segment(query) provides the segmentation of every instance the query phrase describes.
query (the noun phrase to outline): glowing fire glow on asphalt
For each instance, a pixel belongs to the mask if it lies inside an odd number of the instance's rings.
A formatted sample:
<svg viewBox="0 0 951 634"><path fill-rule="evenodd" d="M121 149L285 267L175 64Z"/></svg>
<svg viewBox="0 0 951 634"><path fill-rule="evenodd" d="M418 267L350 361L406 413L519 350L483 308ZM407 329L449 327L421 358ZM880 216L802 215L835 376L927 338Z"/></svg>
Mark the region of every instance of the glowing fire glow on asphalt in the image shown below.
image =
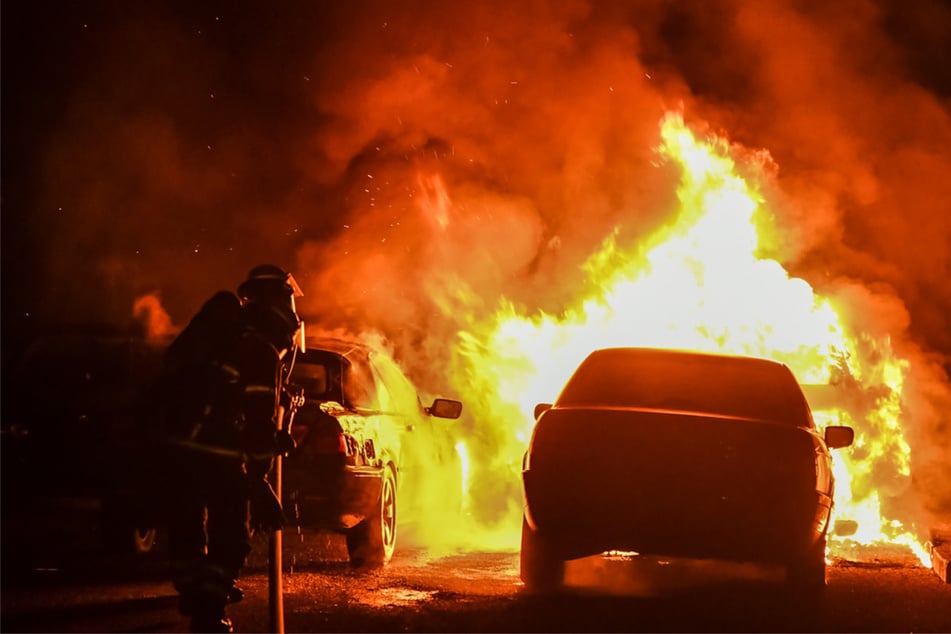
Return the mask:
<svg viewBox="0 0 951 634"><path fill-rule="evenodd" d="M895 478L909 478L910 451L900 423L900 404L908 363L893 353L888 335L858 331L834 296L822 297L805 280L790 276L779 262L761 256L760 233L771 229L769 216L755 184L743 179L724 139L698 140L677 113L669 113L662 122L660 156L683 170L678 190L679 207L673 221L656 232L645 244L619 245L616 231L585 264L586 282L571 305L557 316L543 312L526 313L504 298L493 318L461 333L454 379L479 421L507 421L511 438L506 467L516 473L532 426L534 404L552 401L569 374L592 349L610 346L671 347L763 356L786 362L803 384L823 386L834 395L831 406L814 407L817 426L845 423L856 430L855 447L833 451L837 481L834 520L853 520L859 528L848 540L862 544L892 543L908 546L926 566L929 555L911 531L896 519L883 516L876 483L883 473ZM848 542L835 536L830 539L830 555ZM768 157L761 153L755 158L768 168Z"/></svg>

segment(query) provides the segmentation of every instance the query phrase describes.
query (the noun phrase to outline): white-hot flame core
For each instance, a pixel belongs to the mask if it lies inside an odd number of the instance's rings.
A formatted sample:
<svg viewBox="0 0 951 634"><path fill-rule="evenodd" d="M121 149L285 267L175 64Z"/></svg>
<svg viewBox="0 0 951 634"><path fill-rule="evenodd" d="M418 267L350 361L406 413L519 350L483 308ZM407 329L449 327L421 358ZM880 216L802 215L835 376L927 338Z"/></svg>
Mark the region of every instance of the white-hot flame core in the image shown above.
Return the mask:
<svg viewBox="0 0 951 634"><path fill-rule="evenodd" d="M465 443L460 440L454 447L456 452L459 457L461 465L461 492L464 506L469 497L471 471L468 453Z"/></svg>

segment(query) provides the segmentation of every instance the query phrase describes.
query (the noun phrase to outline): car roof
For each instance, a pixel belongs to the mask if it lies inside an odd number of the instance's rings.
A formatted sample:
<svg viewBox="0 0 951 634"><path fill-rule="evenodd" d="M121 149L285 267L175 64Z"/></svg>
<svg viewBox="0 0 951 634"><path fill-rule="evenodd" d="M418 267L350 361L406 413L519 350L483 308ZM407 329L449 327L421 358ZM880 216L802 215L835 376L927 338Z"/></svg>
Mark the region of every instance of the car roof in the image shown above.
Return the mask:
<svg viewBox="0 0 951 634"><path fill-rule="evenodd" d="M672 359L677 358L685 359L693 357L701 360L706 359L712 360L716 359L731 360L740 363L760 364L781 367L786 364L776 360L760 356L671 348L629 347L609 347L594 350L589 356L621 356L631 358L656 359L668 358Z"/></svg>
<svg viewBox="0 0 951 634"><path fill-rule="evenodd" d="M341 357L349 357L358 356L365 358L378 351L368 344L355 340L336 337L322 336L307 337L306 342L306 350L305 355L315 352L323 351L331 353Z"/></svg>
<svg viewBox="0 0 951 634"><path fill-rule="evenodd" d="M786 423L811 428L813 423L807 400L789 367L784 363L760 357L660 348L603 348L591 352L564 386L555 403L555 407L599 405L616 407L655 408L665 409L675 405L679 410L723 414L729 416Z"/></svg>

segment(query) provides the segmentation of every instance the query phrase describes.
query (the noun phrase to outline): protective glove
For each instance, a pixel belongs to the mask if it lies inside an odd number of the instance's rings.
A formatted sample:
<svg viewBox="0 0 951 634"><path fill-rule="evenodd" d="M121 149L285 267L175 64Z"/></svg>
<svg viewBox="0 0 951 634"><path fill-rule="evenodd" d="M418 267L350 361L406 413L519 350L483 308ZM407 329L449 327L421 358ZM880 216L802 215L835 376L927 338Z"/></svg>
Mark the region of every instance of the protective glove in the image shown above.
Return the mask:
<svg viewBox="0 0 951 634"><path fill-rule="evenodd" d="M281 530L285 523L283 511L281 504L269 483L263 479L252 479L250 490L250 529L255 532L268 532Z"/></svg>
<svg viewBox="0 0 951 634"><path fill-rule="evenodd" d="M292 436L286 430L280 430L275 433L275 438L276 454L287 457L296 447L296 444Z"/></svg>

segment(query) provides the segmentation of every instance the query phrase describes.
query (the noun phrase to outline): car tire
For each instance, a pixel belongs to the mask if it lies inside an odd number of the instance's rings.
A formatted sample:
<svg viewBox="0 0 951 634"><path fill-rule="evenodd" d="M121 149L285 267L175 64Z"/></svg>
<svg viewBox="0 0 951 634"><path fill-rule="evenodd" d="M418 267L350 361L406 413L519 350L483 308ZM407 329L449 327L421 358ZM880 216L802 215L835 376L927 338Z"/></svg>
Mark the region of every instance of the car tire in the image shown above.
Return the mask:
<svg viewBox="0 0 951 634"><path fill-rule="evenodd" d="M135 505L128 501L116 498L107 498L102 501L101 522L102 536L105 549L108 553L120 555L146 555L154 550L156 542L157 528L149 525L141 518L137 517L135 510Z"/></svg>
<svg viewBox="0 0 951 634"><path fill-rule="evenodd" d="M528 591L532 593L550 593L558 590L563 586L565 567L565 561L553 554L543 538L534 530L529 525L523 514L520 560L520 577Z"/></svg>
<svg viewBox="0 0 951 634"><path fill-rule="evenodd" d="M134 553L141 554L146 554L152 551L155 546L157 533L157 529L153 527L141 528L132 528L132 549Z"/></svg>
<svg viewBox="0 0 951 634"><path fill-rule="evenodd" d="M825 589L826 581L826 564L825 560L826 548L826 536L824 535L817 543L801 556L787 565L786 578L786 584L789 592L798 597L815 600L821 599Z"/></svg>
<svg viewBox="0 0 951 634"><path fill-rule="evenodd" d="M383 565L391 559L395 548L397 509L396 480L392 468L385 468L379 501L375 512L346 533L346 543L351 565L358 567L374 567Z"/></svg>

